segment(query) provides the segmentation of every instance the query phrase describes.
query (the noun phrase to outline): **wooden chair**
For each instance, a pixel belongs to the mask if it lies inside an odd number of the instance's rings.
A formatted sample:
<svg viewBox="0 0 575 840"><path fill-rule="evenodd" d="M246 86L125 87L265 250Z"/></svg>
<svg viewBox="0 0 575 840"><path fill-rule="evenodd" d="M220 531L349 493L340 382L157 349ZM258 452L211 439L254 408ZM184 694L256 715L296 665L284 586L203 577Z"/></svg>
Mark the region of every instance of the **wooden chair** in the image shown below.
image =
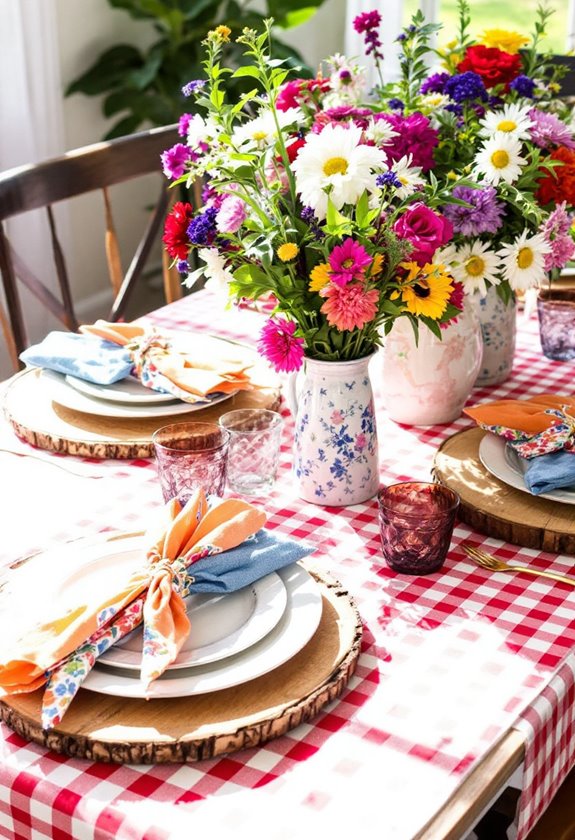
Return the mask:
<svg viewBox="0 0 575 840"><path fill-rule="evenodd" d="M106 228L105 245L108 269L114 297L108 319L114 321L123 316L130 297L141 276L155 241L162 232L164 219L171 202L177 197L176 190L169 190L169 181L162 175L160 153L179 141L176 125L141 132L107 142L102 142L72 151L57 158L36 164L19 167L0 174L0 266L7 312L0 311L0 322L15 370L19 367L18 355L27 345L26 333L19 284L25 286L43 306L71 330L76 330L78 325L64 252L58 237L52 204L97 190L102 190ZM126 274L122 269L117 235L112 214L109 187L154 172L158 174L159 195ZM46 210L52 248L52 256L59 288L59 297L27 267L21 255L16 254L7 237L4 221L38 207ZM163 267L164 291L167 303L182 295L180 278L164 257Z"/></svg>

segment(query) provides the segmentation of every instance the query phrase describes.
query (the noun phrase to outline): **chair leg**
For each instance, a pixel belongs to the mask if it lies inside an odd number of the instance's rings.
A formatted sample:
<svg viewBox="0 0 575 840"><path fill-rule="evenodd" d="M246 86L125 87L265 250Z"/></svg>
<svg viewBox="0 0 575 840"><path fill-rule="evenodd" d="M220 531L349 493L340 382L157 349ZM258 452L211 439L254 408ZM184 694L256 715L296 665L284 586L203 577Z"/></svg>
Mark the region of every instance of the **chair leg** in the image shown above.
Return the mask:
<svg viewBox="0 0 575 840"><path fill-rule="evenodd" d="M16 358L26 347L27 343L22 312L17 287L16 277L12 260L10 245L0 224L0 271L3 281L7 313L7 325L10 337L9 345L14 347ZM18 361L15 366L18 367Z"/></svg>
<svg viewBox="0 0 575 840"><path fill-rule="evenodd" d="M164 286L164 294L166 303L171 303L183 297L182 282L181 276L175 268L170 266L170 259L166 251L163 249L162 256L163 282Z"/></svg>

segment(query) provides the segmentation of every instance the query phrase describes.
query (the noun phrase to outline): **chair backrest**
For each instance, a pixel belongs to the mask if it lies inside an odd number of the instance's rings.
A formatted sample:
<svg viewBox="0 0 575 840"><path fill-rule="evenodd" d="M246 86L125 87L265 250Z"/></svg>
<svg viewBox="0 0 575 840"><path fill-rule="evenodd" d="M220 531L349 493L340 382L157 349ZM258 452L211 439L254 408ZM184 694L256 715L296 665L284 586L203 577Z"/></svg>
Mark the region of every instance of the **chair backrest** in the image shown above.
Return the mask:
<svg viewBox="0 0 575 840"><path fill-rule="evenodd" d="M44 162L15 168L0 174L0 266L7 312L0 312L0 322L16 370L19 365L17 356L27 345L25 325L21 302L19 284L23 285L70 330L78 329L65 255L57 231L52 204L98 190L102 191L106 227L105 244L107 263L114 297L108 320L117 320L123 316L131 294L143 271L154 243L161 232L168 207L175 194L161 171L160 153L179 140L176 125L141 132L128 136L78 149ZM148 222L126 273L122 271L118 241L108 187L154 172L158 174L158 199L149 216ZM27 266L21 255L16 254L7 237L4 221L37 208L46 208L52 248L52 256L60 294L59 298ZM181 295L181 286L164 259L164 289L167 303Z"/></svg>

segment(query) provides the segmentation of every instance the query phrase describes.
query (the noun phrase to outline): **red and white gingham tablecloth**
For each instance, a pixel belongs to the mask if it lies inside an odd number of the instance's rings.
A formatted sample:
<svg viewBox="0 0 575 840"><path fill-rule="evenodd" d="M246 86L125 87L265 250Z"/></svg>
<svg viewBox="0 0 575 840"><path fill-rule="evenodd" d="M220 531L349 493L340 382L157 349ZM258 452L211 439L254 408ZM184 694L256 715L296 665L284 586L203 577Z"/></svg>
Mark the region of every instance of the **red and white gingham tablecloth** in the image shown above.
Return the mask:
<svg viewBox="0 0 575 840"><path fill-rule="evenodd" d="M268 526L315 545L313 563L339 579L351 591L364 621L364 643L357 670L345 694L313 720L262 747L191 765L122 766L76 760L28 743L4 725L0 726L0 836L17 840L99 838L142 840L215 836L219 838L377 838L411 840L442 807L467 774L511 727L519 727L526 736L525 790L518 817L519 839L534 825L575 760L575 590L550 580L488 573L467 560L459 545L468 538L504 559L525 561L534 567L573 574L574 558L519 548L457 525L445 569L426 578L396 575L385 566L380 550L375 500L348 508L325 508L303 502L296 495L290 473L293 424L286 408L281 474L272 492L261 503L269 515ZM78 477L35 460L0 453L4 497L1 516L0 564L5 564L30 551L110 529L138 530L163 501L152 461L87 462L67 457L62 464L80 464L87 474ZM434 453L447 436L473 424L463 416L451 425L422 428L401 426L389 420L377 397L378 357L370 369L376 392L382 484L407 479L429 480ZM573 364L548 361L540 352L536 321L519 314L518 346L512 377L500 387L475 391L470 400L522 397L540 392L573 393ZM254 343L264 316L248 309L223 310L220 301L203 291L150 315L158 326L215 333ZM0 447L12 434L5 423L0 433Z"/></svg>

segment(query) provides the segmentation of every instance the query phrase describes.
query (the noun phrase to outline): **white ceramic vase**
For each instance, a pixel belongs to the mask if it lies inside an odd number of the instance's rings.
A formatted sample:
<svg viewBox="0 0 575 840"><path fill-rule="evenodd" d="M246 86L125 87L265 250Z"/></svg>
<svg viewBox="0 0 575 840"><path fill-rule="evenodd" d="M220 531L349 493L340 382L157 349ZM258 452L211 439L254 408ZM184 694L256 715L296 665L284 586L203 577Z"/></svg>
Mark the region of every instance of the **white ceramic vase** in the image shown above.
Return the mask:
<svg viewBox="0 0 575 840"><path fill-rule="evenodd" d="M309 502L329 506L347 506L362 502L373 497L379 489L378 447L373 394L368 368L371 356L351 361L337 362L306 359L301 387L296 397L295 376L291 382L288 397L295 417L294 476L300 497Z"/></svg>
<svg viewBox="0 0 575 840"><path fill-rule="evenodd" d="M507 379L512 371L516 344L516 302L514 297L507 305L503 302L497 293L495 287L490 287L485 297L477 298L477 310L481 327L483 343L483 351L481 364L476 382L476 386L489 386L501 384Z"/></svg>
<svg viewBox="0 0 575 840"><path fill-rule="evenodd" d="M477 314L471 302L467 301L462 312L455 322L442 329L442 339L437 338L424 324L420 325L417 345L412 327L407 318L398 318L386 338L381 352L382 366L382 389L384 404L389 417L397 422L409 425L423 426L448 423L460 416L463 407L473 388L480 367L482 347L481 331Z"/></svg>

